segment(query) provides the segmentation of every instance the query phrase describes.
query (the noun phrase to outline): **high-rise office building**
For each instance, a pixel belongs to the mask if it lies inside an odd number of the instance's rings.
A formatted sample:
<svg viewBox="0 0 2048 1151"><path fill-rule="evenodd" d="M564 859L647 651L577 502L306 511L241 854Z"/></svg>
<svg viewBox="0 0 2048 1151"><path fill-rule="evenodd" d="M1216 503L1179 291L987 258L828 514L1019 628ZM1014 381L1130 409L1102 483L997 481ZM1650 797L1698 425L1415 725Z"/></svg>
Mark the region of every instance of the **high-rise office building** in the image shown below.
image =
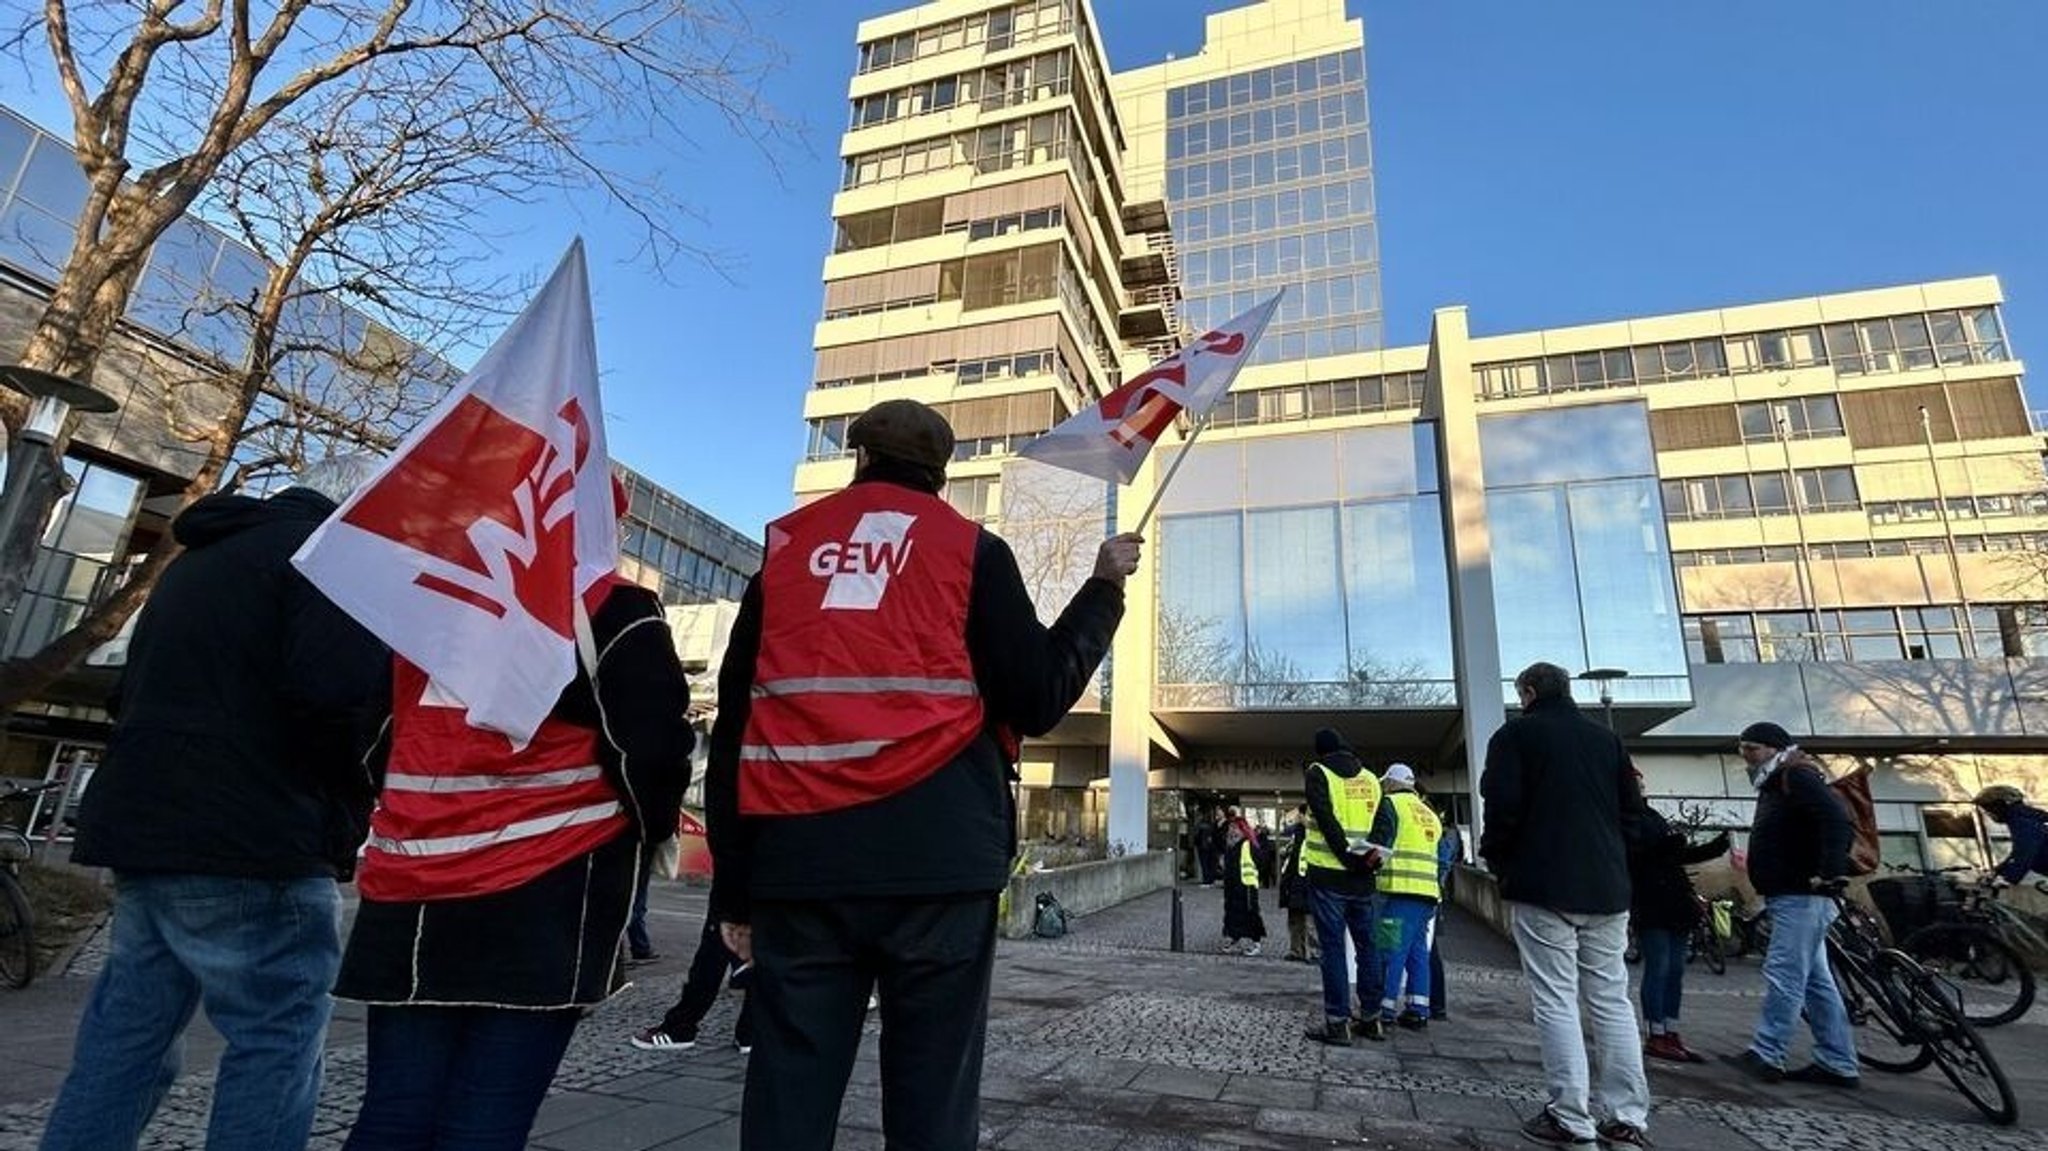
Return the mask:
<svg viewBox="0 0 2048 1151"><path fill-rule="evenodd" d="M1024 832L1168 844L1193 803L1236 802L1274 819L1298 798L1310 733L1323 724L1345 729L1374 761L1408 760L1467 825L1478 760L1512 703L1511 677L1535 659L1625 675L1582 683L1579 697L1625 732L1652 788L1741 828L1749 803L1732 738L1749 721L1775 719L1820 753L1874 764L1887 857L1900 862L1981 862L1999 831L1973 817L1966 798L1993 781L2048 792L2048 485L1995 278L1960 279L1521 333L1474 335L1462 307L1437 309L1428 345L1384 348L1363 29L1338 0L1267 0L1210 14L1201 52L1106 77L1089 3L943 0L862 23L814 386L806 402L812 442L794 485L801 501L846 482L845 422L878 399L905 396L941 405L962 437L948 497L1049 554L1088 552L1111 523L1131 526L1182 448L1170 442L1115 500L1064 509L1070 533L1045 535L1041 479L1007 463L1016 446L1181 338L1287 287L1282 313L1164 496L1117 644L1107 703L1093 699L1024 754ZM1051 593L1074 569L1038 563Z"/></svg>

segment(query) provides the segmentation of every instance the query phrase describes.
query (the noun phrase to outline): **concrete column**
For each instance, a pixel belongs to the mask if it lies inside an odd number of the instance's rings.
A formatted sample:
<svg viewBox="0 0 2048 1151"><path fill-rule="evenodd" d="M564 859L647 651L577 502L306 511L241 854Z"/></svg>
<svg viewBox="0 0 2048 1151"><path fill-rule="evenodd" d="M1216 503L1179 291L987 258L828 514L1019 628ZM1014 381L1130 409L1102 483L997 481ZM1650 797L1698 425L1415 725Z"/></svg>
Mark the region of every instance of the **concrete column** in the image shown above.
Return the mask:
<svg viewBox="0 0 2048 1151"><path fill-rule="evenodd" d="M1437 459L1450 587L1454 663L1465 754L1464 782L1473 797L1472 846L1475 852L1485 818L1477 798L1486 745L1505 720L1484 483L1481 464L1475 377L1472 369L1466 309L1451 306L1434 312L1422 415L1436 422Z"/></svg>
<svg viewBox="0 0 2048 1151"><path fill-rule="evenodd" d="M1120 846L1128 853L1144 852L1149 846L1149 774L1151 759L1151 707L1154 693L1157 574L1160 552L1157 515L1147 531L1140 569L1125 582L1126 610L1113 644L1110 713L1108 840L1113 851ZM1118 493L1117 531L1133 530L1163 472L1156 449L1133 484Z"/></svg>

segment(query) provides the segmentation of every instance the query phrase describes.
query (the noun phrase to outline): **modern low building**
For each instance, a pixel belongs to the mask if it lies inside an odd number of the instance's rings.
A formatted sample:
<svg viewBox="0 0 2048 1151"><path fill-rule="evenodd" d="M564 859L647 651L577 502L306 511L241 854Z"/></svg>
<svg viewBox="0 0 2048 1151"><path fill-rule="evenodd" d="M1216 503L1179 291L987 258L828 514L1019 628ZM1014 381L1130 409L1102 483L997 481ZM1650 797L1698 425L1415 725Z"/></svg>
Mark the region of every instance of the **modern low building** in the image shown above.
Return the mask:
<svg viewBox="0 0 2048 1151"><path fill-rule="evenodd" d="M1476 334L1463 308L1438 309L1427 346L1384 348L1362 29L1337 0L1269 0L1210 15L1202 53L1111 76L1086 0L940 0L862 23L815 378L805 406L811 441L793 485L799 502L838 488L850 476L845 423L879 398L912 397L946 410L961 437L948 498L1014 540L1045 606L1065 596L1109 526L1132 527L1180 450L1189 458L1163 499L1104 688L1023 756L1025 834L1102 836L1125 845L1171 843L1195 802L1238 802L1273 820L1297 799L1311 732L1333 724L1376 761L1407 760L1467 827L1483 748L1511 707L1513 674L1534 660L1627 674L1587 683L1579 696L1627 734L1655 794L1736 827L1748 819L1733 733L1756 718L1780 721L1823 755L1873 761L1889 857L1918 863L1977 860L1987 847L1966 798L2000 779L2048 792L2048 486L1994 278L1943 281L1520 333ZM1133 486L1110 494L1050 479L1013 450L1190 332L1239 312L1284 285L1288 302L1254 362L1193 447L1162 447Z"/></svg>
<svg viewBox="0 0 2048 1151"><path fill-rule="evenodd" d="M614 467L627 489L629 505L621 539L621 575L660 593L665 606L739 600L747 579L761 567L761 543L715 518L628 467L615 463Z"/></svg>

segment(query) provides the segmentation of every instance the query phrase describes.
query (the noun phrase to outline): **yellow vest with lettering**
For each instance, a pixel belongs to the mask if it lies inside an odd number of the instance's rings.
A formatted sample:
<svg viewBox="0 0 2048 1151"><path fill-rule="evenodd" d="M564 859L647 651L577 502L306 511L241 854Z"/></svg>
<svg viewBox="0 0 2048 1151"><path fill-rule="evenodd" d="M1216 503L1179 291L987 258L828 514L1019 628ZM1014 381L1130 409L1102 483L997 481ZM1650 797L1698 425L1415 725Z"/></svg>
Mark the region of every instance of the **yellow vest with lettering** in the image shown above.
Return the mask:
<svg viewBox="0 0 2048 1151"><path fill-rule="evenodd" d="M1311 766L1324 775L1334 814L1348 839L1362 839L1368 835L1381 798L1381 788L1378 779L1368 770L1361 769L1356 777L1346 779L1319 762ZM1330 849L1321 828L1311 816L1301 854L1301 867L1304 873L1311 868L1342 871L1345 865Z"/></svg>
<svg viewBox="0 0 2048 1151"><path fill-rule="evenodd" d="M1381 894L1409 896L1440 900L1441 892L1438 876L1438 846L1442 836L1441 820L1425 801L1412 792L1393 792L1384 797L1386 802L1394 805L1398 819L1397 834L1392 853L1378 873L1378 887Z"/></svg>

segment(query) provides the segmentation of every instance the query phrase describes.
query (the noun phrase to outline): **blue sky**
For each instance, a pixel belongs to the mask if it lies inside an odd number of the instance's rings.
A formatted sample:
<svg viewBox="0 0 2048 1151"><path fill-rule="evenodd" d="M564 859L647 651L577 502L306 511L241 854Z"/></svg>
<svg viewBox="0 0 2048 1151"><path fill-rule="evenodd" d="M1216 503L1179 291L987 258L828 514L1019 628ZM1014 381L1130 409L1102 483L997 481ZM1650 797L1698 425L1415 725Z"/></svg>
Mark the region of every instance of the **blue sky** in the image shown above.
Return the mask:
<svg viewBox="0 0 2048 1151"><path fill-rule="evenodd" d="M2010 334L2023 356L2048 342L2048 69L2048 4L2025 0L1948 5L1902 0L1672 4L1622 0L1350 0L1351 13L1366 20L1389 341L1422 341L1433 306L1467 303L1476 332L1499 332L1988 272L2003 278ZM704 217L692 238L735 255L722 274L686 266L664 281L634 262L631 232L607 213L558 205L508 218L507 267L542 278L576 230L590 247L613 454L749 534L785 507L804 438L801 416L837 160L857 20L901 6L888 0L781 0L788 15L756 14L783 41L790 63L768 86L771 103L809 125L808 145L779 152L779 169L705 125L703 153L677 165ZM1113 67L1125 68L1199 50L1205 4L1186 0L1097 0ZM11 80L0 95L50 126L63 124L48 81L23 94Z"/></svg>

